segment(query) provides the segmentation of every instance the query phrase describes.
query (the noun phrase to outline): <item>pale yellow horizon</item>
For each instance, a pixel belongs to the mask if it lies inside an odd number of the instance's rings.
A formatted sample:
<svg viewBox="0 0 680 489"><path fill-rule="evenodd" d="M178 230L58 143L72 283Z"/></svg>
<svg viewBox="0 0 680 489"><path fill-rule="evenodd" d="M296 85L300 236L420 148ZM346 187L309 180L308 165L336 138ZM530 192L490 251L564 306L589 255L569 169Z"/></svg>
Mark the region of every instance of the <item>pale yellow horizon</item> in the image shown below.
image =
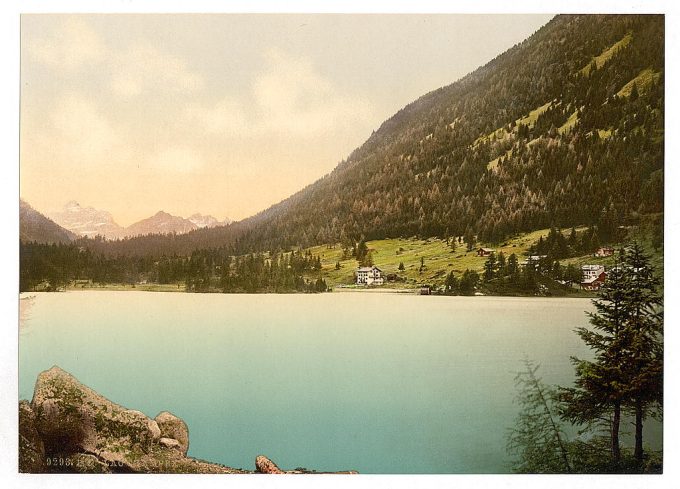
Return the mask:
<svg viewBox="0 0 680 489"><path fill-rule="evenodd" d="M211 214L217 218L244 219L280 201L328 173L397 110L433 89L450 84L532 34L550 19L551 15L408 15L230 14L66 15L21 15L20 196L40 212L51 213L71 200L111 213L118 224L125 226L163 210L174 215Z"/></svg>

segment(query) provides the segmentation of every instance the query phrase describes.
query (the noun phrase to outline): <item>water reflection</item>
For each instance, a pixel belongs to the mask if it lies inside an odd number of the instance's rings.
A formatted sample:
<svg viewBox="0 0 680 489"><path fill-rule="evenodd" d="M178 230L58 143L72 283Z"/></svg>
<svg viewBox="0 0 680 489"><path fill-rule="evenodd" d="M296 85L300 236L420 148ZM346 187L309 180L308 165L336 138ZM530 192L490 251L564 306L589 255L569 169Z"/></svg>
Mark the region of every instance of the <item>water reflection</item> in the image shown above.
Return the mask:
<svg viewBox="0 0 680 489"><path fill-rule="evenodd" d="M25 295L21 294L19 300L19 328L20 332L24 332L27 328L30 322L31 315L31 311L34 306L36 295Z"/></svg>

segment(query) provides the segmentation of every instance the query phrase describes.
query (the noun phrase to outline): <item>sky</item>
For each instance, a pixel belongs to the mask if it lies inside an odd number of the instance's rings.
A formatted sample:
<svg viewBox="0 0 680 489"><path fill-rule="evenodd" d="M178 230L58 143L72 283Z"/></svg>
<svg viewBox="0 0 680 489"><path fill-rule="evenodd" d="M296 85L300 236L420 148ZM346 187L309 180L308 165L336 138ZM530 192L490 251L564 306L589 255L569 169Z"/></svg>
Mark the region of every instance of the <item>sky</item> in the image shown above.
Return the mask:
<svg viewBox="0 0 680 489"><path fill-rule="evenodd" d="M396 111L425 93L451 83L528 37L553 16L549 15L223 14L102 14L96 15L22 14L21 19L20 196L43 214L59 209L69 200L111 212L117 223L126 226L161 210L186 217L197 212L238 220L264 210L328 173Z"/></svg>

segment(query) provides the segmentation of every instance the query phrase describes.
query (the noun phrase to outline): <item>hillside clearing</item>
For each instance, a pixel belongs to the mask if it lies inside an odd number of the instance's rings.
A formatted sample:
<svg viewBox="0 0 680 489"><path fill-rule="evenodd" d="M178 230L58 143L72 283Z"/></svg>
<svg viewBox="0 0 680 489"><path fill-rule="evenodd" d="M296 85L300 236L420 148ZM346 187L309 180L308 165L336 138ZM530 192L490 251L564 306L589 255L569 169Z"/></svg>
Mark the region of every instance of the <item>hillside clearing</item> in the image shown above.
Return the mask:
<svg viewBox="0 0 680 489"><path fill-rule="evenodd" d="M628 45L632 39L632 33L629 32L620 40L605 50L599 55L595 57L585 66L580 71L581 74L587 76L590 74L592 62L594 61L598 69L602 67L614 54Z"/></svg>
<svg viewBox="0 0 680 489"><path fill-rule="evenodd" d="M515 125L512 130L512 132L516 132L517 126L521 124L533 128L539 116L544 113L553 105L553 101L550 101L532 110L526 115L515 120ZM486 135L481 136L474 141L472 145L474 147L485 141L490 142L508 139L508 137L512 134L506 130L505 127L501 127ZM558 101L555 105L559 105Z"/></svg>
<svg viewBox="0 0 680 489"><path fill-rule="evenodd" d="M558 128L558 133L560 134L564 134L568 132L574 127L578 120L578 111L574 111L563 125Z"/></svg>
<svg viewBox="0 0 680 489"><path fill-rule="evenodd" d="M661 72L656 72L650 68L647 68L639 73L636 77L625 84L616 94L619 97L629 97L632 91L633 86L637 86L637 91L644 91L653 81L657 81L661 75Z"/></svg>

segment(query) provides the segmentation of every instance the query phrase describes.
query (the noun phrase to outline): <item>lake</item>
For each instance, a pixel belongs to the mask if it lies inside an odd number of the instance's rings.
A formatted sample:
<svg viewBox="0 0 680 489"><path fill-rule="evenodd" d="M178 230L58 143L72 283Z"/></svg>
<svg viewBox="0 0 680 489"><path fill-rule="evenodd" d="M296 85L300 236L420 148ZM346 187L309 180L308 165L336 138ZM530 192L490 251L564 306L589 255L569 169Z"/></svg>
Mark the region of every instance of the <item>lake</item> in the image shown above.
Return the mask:
<svg viewBox="0 0 680 489"><path fill-rule="evenodd" d="M510 471L505 437L516 416L514 377L525 356L541 364L540 374L546 383L570 385L574 378L569 356L590 356L573 328L588 324L584 311L592 309L590 300L493 297L445 297L382 293L333 293L310 295L248 295L86 291L78 292L23 294L35 297L22 300L19 353L19 398L31 399L36 376L56 364L114 402L154 417L165 409L186 420L190 434L189 456L253 470L255 457L263 453L285 469L304 467L320 471L357 470L362 473L493 473ZM650 424L645 436L658 448L661 442L661 426Z"/></svg>

